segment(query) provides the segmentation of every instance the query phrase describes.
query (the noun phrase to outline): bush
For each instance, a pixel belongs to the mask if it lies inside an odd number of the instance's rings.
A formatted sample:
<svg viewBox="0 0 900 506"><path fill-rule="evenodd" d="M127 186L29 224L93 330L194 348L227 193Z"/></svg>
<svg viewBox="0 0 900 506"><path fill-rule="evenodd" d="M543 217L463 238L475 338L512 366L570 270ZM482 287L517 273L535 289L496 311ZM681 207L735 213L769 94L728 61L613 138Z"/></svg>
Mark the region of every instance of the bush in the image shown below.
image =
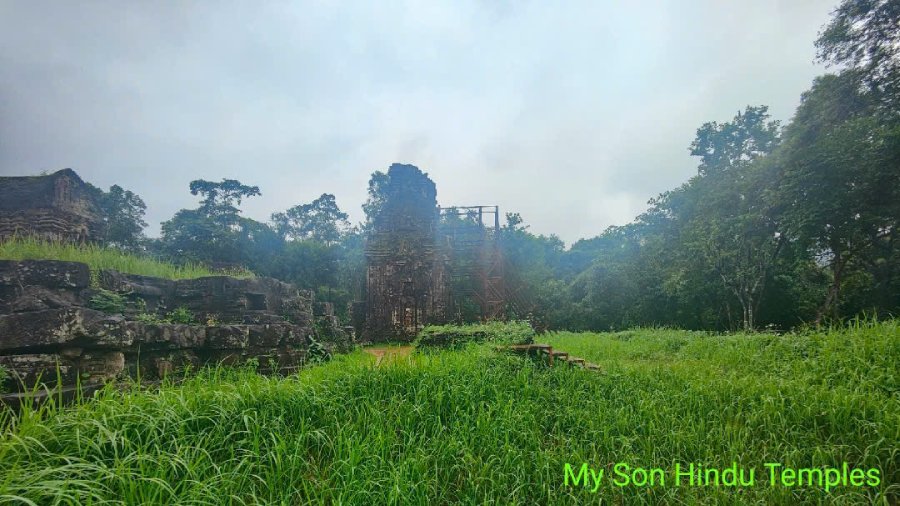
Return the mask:
<svg viewBox="0 0 900 506"><path fill-rule="evenodd" d="M167 320L172 323L183 324L191 324L195 323L194 314L185 307L179 307L169 313L167 317Z"/></svg>
<svg viewBox="0 0 900 506"><path fill-rule="evenodd" d="M2 367L4 366L0 366L0 393L5 393L5 390L4 385L9 376L8 372Z"/></svg>
<svg viewBox="0 0 900 506"><path fill-rule="evenodd" d="M482 324L427 326L421 331L414 342L415 347L441 347L458 348L470 343L489 343L501 345L532 344L535 331L527 321L513 321L507 322L493 321Z"/></svg>
<svg viewBox="0 0 900 506"><path fill-rule="evenodd" d="M103 289L99 289L96 294L92 296L89 302L89 308L112 314L123 314L126 308L126 303L123 296L111 291Z"/></svg>

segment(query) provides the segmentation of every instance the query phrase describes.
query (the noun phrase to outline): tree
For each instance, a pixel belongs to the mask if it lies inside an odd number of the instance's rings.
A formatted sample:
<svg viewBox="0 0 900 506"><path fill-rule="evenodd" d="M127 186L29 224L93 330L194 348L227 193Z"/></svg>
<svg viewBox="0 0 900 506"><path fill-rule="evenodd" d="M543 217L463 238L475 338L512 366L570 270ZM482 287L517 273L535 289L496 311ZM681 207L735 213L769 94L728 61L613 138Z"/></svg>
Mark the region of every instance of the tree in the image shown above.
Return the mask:
<svg viewBox="0 0 900 506"><path fill-rule="evenodd" d="M368 183L368 196L367 200L362 207L366 217L364 228L368 229L373 225L374 219L380 213L385 201L387 189L390 183L390 179L387 173L379 171L375 171L372 175Z"/></svg>
<svg viewBox="0 0 900 506"><path fill-rule="evenodd" d="M770 121L766 106L747 107L743 114L739 112L732 122L720 124L708 123L701 127L691 148L691 154L702 157L698 172L701 177L694 182L701 194L697 202L697 212L685 233L688 249L700 254L725 287L734 295L741 307L743 330L753 330L756 324L756 314L770 272L784 243L785 238L763 197L771 181L766 158L779 143L779 122Z"/></svg>
<svg viewBox="0 0 900 506"><path fill-rule="evenodd" d="M743 114L739 111L733 121L720 124L716 122L707 122L699 128L695 139L689 148L691 155L702 157L698 172L702 177L712 172L724 172L738 168L771 152L779 141L779 121L769 121L768 106L747 106Z"/></svg>
<svg viewBox="0 0 900 506"><path fill-rule="evenodd" d="M342 235L349 227L348 215L340 210L336 203L334 195L325 193L311 203L294 206L284 212L272 214L272 219L275 224L275 228L283 238L294 240L315 240L329 245L337 243Z"/></svg>
<svg viewBox="0 0 900 506"><path fill-rule="evenodd" d="M244 185L235 180L225 179L221 182L212 182L204 180L193 180L189 187L192 194L203 196L197 209L184 209L177 212L173 218L163 223L161 229L161 243L163 250L174 257L209 263L227 265L247 265L255 257L251 255L251 244L255 237L263 237L262 228L267 226L241 217L238 207L244 198L261 194L258 187Z"/></svg>
<svg viewBox="0 0 900 506"><path fill-rule="evenodd" d="M794 121L786 130L786 148L783 154L784 178L777 196L784 206L784 215L793 232L829 270L831 281L817 315L817 322L827 316L838 317L844 280L868 260L877 264L879 259L891 259L894 241L900 221L900 131L896 123L885 122L868 95L862 90L848 86L856 78L851 72L817 79L811 90L804 95Z"/></svg>
<svg viewBox="0 0 900 506"><path fill-rule="evenodd" d="M236 180L224 179L220 182L213 182L200 179L189 182L189 188L192 195L201 195L202 199L198 211L209 218L224 224L232 224L236 223L239 212L237 206L241 204L243 198L262 195L257 186L246 186Z"/></svg>
<svg viewBox="0 0 900 506"><path fill-rule="evenodd" d="M107 245L131 251L138 250L144 238L143 230L147 225L143 218L146 211L146 205L140 196L117 185L113 185L107 192L89 185L91 190L95 195L96 201L101 211L104 225L103 242Z"/></svg>
<svg viewBox="0 0 900 506"><path fill-rule="evenodd" d="M897 118L900 104L900 4L895 0L844 0L835 11L829 24L824 28L816 42L819 61L846 66L857 71L853 74L875 95L882 111Z"/></svg>

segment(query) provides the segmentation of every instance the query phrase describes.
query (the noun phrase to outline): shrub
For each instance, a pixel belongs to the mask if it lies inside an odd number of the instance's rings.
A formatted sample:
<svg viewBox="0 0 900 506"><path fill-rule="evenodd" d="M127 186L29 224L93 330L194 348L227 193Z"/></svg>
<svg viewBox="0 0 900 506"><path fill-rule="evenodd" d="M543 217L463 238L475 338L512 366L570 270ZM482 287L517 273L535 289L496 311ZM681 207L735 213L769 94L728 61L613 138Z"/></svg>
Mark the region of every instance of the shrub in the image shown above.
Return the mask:
<svg viewBox="0 0 900 506"><path fill-rule="evenodd" d="M322 363L330 361L332 357L331 352L319 341L312 335L308 338L310 343L307 350L307 362L312 363Z"/></svg>
<svg viewBox="0 0 900 506"><path fill-rule="evenodd" d="M172 323L187 324L191 324L195 323L195 319L193 313L184 307L179 307L169 313L167 317L167 320Z"/></svg>
<svg viewBox="0 0 900 506"><path fill-rule="evenodd" d="M489 343L501 345L527 344L533 342L535 331L527 321L512 321L508 322L493 321L480 324L428 326L421 331L414 342L415 347L444 347L457 348L469 343Z"/></svg>
<svg viewBox="0 0 900 506"><path fill-rule="evenodd" d="M96 294L92 296L89 302L89 308L112 314L123 314L126 308L126 303L124 297L121 295L111 291L103 289L98 289Z"/></svg>
<svg viewBox="0 0 900 506"><path fill-rule="evenodd" d="M150 313L142 312L135 317L136 321L143 323L150 324L159 324L166 323L166 320L165 320L154 313Z"/></svg>

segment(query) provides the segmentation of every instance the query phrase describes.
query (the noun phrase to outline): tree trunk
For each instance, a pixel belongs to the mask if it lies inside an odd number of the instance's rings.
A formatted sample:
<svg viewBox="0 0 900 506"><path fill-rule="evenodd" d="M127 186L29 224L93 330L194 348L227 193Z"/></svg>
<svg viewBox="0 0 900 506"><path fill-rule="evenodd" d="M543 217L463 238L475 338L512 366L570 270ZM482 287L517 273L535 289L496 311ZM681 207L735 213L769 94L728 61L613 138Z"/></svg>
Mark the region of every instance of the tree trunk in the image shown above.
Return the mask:
<svg viewBox="0 0 900 506"><path fill-rule="evenodd" d="M815 324L820 326L826 315L836 319L838 316L838 304L842 279L842 273L847 261L838 250L836 253L832 262L833 280L828 290L825 300L817 313Z"/></svg>

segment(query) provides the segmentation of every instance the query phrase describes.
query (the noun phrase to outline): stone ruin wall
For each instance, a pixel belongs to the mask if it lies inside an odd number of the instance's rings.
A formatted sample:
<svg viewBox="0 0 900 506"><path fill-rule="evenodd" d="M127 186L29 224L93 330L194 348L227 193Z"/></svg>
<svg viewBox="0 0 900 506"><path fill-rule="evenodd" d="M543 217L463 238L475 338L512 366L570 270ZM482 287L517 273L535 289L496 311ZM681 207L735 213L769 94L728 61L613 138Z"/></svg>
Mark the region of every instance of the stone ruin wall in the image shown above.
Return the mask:
<svg viewBox="0 0 900 506"><path fill-rule="evenodd" d="M221 276L176 281L107 271L97 273L94 288L88 266L83 263L55 261L0 261L0 364L13 375L0 390L12 391L41 382L55 386L58 371L64 385L101 382L125 375L137 376L151 380L209 363L239 364L255 358L264 372L273 365L277 371L288 372L305 363L313 338L331 352L344 352L352 348L352 337L340 327L329 303L315 303L311 293L270 278L239 279ZM198 324L146 323L136 319L140 313L162 315L180 306L191 310ZM126 302L123 314L110 314L92 308L91 299L99 293L99 288L123 295Z"/></svg>
<svg viewBox="0 0 900 506"><path fill-rule="evenodd" d="M46 240L76 242L86 242L102 237L102 223L101 213L88 187L72 169L65 169L46 176L11 177L0 177L0 195L4 196L0 202L0 241L16 236L32 236Z"/></svg>

